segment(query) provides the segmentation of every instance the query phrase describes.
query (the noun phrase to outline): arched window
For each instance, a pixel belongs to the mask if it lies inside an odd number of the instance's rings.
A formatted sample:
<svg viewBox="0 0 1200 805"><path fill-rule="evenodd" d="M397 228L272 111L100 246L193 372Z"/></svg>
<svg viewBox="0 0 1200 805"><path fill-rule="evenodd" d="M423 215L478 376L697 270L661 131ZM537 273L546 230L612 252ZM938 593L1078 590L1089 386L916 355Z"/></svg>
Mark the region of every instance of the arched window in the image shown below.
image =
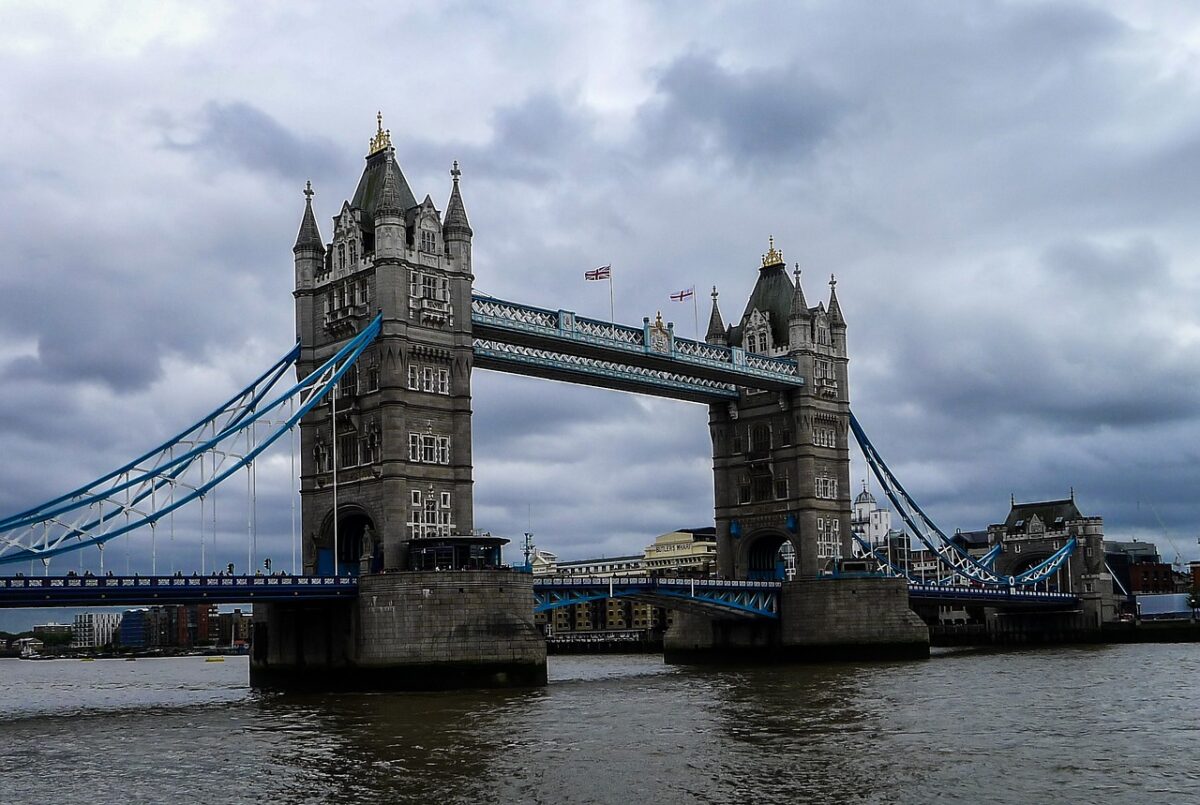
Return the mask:
<svg viewBox="0 0 1200 805"><path fill-rule="evenodd" d="M351 265L357 264L357 242L352 239L349 243L349 257Z"/></svg>
<svg viewBox="0 0 1200 805"><path fill-rule="evenodd" d="M749 352L753 353L757 351L756 341L756 337L754 333L748 335L746 350Z"/></svg>
<svg viewBox="0 0 1200 805"><path fill-rule="evenodd" d="M339 270L343 270L345 268L346 260L345 244L339 244L338 249L338 266Z"/></svg>

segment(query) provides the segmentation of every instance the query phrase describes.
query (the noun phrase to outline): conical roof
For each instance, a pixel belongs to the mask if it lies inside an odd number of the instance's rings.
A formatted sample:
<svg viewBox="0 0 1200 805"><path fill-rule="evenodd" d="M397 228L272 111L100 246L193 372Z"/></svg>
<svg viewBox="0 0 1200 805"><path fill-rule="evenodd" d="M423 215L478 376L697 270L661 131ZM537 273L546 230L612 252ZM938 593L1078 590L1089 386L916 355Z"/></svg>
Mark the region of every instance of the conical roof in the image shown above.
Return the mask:
<svg viewBox="0 0 1200 805"><path fill-rule="evenodd" d="M810 318L811 315L805 298L802 290L801 281L801 272L797 266L794 274L795 280L794 287L794 291L789 312L789 318L798 319Z"/></svg>
<svg viewBox="0 0 1200 805"><path fill-rule="evenodd" d="M473 235L461 196L459 186L459 178L461 174L456 160L450 173L453 178L452 192L448 202L444 219L444 227L447 234L462 234L469 236Z"/></svg>
<svg viewBox="0 0 1200 805"><path fill-rule="evenodd" d="M828 315L831 326L840 326L845 327L846 323L843 317L838 300L836 296L836 281L835 276L831 275L830 285L831 289L830 294L830 300L828 308Z"/></svg>
<svg viewBox="0 0 1200 805"><path fill-rule="evenodd" d="M366 159L366 166L351 202L351 206L363 210L365 222L373 219L381 202L385 185L385 179L390 179L393 186L397 208L405 211L417 205L410 187L394 157L394 150L388 147L380 151L370 154Z"/></svg>
<svg viewBox="0 0 1200 805"><path fill-rule="evenodd" d="M731 343L740 347L742 329L754 309L758 309L761 313L769 313L773 341L777 346L788 344L788 320L794 288L783 263L764 266L760 269L759 276L737 327L731 338Z"/></svg>
<svg viewBox="0 0 1200 805"><path fill-rule="evenodd" d="M306 199L306 206L295 245L293 250L306 249L312 249L324 253L324 246L312 207L312 192L311 182L307 182L305 191Z"/></svg>
<svg viewBox="0 0 1200 805"><path fill-rule="evenodd" d="M706 335L706 341L717 339L725 340L726 336L726 329L719 310L717 301L718 295L715 285L712 292L712 307L708 329Z"/></svg>

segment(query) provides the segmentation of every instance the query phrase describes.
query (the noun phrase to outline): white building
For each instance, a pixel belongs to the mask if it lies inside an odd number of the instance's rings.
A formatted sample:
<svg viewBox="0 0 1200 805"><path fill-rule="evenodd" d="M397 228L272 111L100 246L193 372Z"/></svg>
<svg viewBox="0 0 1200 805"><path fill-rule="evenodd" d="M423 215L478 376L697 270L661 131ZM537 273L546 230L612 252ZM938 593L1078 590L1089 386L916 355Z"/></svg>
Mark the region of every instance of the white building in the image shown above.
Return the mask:
<svg viewBox="0 0 1200 805"><path fill-rule="evenodd" d="M120 625L121 617L118 613L86 613L76 615L74 619L72 648L99 648L113 643L113 637Z"/></svg>

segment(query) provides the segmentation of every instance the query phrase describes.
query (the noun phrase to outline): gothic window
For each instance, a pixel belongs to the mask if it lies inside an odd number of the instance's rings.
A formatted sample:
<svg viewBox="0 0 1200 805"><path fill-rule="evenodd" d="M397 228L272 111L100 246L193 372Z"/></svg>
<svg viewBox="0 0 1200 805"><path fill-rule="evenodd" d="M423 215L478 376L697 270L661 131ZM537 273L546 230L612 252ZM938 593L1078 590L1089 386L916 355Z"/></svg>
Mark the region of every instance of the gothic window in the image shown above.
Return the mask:
<svg viewBox="0 0 1200 805"><path fill-rule="evenodd" d="M827 378L832 379L833 375L831 365L828 360L816 360L814 366L814 374L817 380Z"/></svg>
<svg viewBox="0 0 1200 805"><path fill-rule="evenodd" d="M751 503L751 490L749 477L743 473L738 480L738 500L739 504Z"/></svg>
<svg viewBox="0 0 1200 805"><path fill-rule="evenodd" d="M837 499L838 487L837 479L830 475L828 468L822 467L819 471L819 473L815 480L816 484L816 497L826 499Z"/></svg>
<svg viewBox="0 0 1200 805"><path fill-rule="evenodd" d="M368 366L366 373L366 390L369 392L378 391L380 382L380 368L376 358L372 357L371 361Z"/></svg>
<svg viewBox="0 0 1200 805"><path fill-rule="evenodd" d="M448 369L443 368L438 370L438 382L437 393L445 395L450 395L450 374Z"/></svg>
<svg viewBox="0 0 1200 805"><path fill-rule="evenodd" d="M818 558L827 559L840 557L840 521L836 518L830 518L818 517L817 522L817 552Z"/></svg>
<svg viewBox="0 0 1200 805"><path fill-rule="evenodd" d="M435 253L436 249L436 238L434 232L423 229L421 231L421 241L420 250L429 253Z"/></svg>
<svg viewBox="0 0 1200 805"><path fill-rule="evenodd" d="M746 350L749 352L754 353L757 351L757 346L756 337L754 333L748 334Z"/></svg>
<svg viewBox="0 0 1200 805"><path fill-rule="evenodd" d="M817 343L823 345L829 345L829 330L823 326L817 326Z"/></svg>
<svg viewBox="0 0 1200 805"><path fill-rule="evenodd" d="M774 492L772 476L768 473L752 478L752 497L754 501L763 501L772 499Z"/></svg>
<svg viewBox="0 0 1200 805"><path fill-rule="evenodd" d="M358 434L353 430L349 430L339 435L338 444L338 461L339 469L345 469L354 467L359 464L359 447Z"/></svg>
<svg viewBox="0 0 1200 805"><path fill-rule="evenodd" d="M448 465L450 461L450 437L431 434L409 433L409 460L415 463L437 464Z"/></svg>
<svg viewBox="0 0 1200 805"><path fill-rule="evenodd" d="M346 263L346 252L344 244L338 244L338 270L344 270Z"/></svg>
<svg viewBox="0 0 1200 805"><path fill-rule="evenodd" d="M416 365L410 364L408 368L408 386L409 390L420 391L420 368Z"/></svg>
<svg viewBox="0 0 1200 805"><path fill-rule="evenodd" d="M784 499L788 497L788 480L786 476L775 479L775 495L776 499Z"/></svg>
<svg viewBox="0 0 1200 805"><path fill-rule="evenodd" d="M793 435L790 427L786 427L782 430L780 442L784 446L790 446L793 442Z"/></svg>
<svg viewBox="0 0 1200 805"><path fill-rule="evenodd" d="M761 424L757 424L751 430L751 441L750 452L752 457L761 457L769 454L771 446L771 437L769 425Z"/></svg>
<svg viewBox="0 0 1200 805"><path fill-rule="evenodd" d="M357 242L352 239L349 243L349 258L351 265L357 264Z"/></svg>
<svg viewBox="0 0 1200 805"><path fill-rule="evenodd" d="M355 396L358 386L358 376L357 365L351 364L338 382L336 392L339 398L349 396Z"/></svg>
<svg viewBox="0 0 1200 805"><path fill-rule="evenodd" d="M423 496L419 490L412 490L412 506L410 510L408 526L410 537L450 536L453 528L451 517L449 492L442 492L436 498L432 491Z"/></svg>
<svg viewBox="0 0 1200 805"><path fill-rule="evenodd" d="M435 375L433 367L426 366L422 368L422 379L423 383L422 387L423 391L430 393L435 392L436 388L435 381Z"/></svg>

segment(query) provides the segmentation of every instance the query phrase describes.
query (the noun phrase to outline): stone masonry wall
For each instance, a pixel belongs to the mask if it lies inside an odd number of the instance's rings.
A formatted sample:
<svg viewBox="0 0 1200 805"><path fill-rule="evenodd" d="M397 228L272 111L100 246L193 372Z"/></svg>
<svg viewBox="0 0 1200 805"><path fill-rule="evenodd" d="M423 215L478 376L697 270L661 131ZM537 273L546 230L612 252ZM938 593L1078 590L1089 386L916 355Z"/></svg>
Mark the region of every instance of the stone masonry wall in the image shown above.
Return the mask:
<svg viewBox="0 0 1200 805"><path fill-rule="evenodd" d="M360 580L357 661L360 666L390 666L408 664L469 663L531 665L545 667L546 643L533 622L532 576L502 570L454 572L412 572L366 576Z"/></svg>
<svg viewBox="0 0 1200 805"><path fill-rule="evenodd" d="M784 583L781 595L782 640L785 647L811 647L829 653L866 656L884 648L883 653L928 655L929 636L927 625L909 608L907 587L904 580L883 578L841 578L828 580L803 580Z"/></svg>

